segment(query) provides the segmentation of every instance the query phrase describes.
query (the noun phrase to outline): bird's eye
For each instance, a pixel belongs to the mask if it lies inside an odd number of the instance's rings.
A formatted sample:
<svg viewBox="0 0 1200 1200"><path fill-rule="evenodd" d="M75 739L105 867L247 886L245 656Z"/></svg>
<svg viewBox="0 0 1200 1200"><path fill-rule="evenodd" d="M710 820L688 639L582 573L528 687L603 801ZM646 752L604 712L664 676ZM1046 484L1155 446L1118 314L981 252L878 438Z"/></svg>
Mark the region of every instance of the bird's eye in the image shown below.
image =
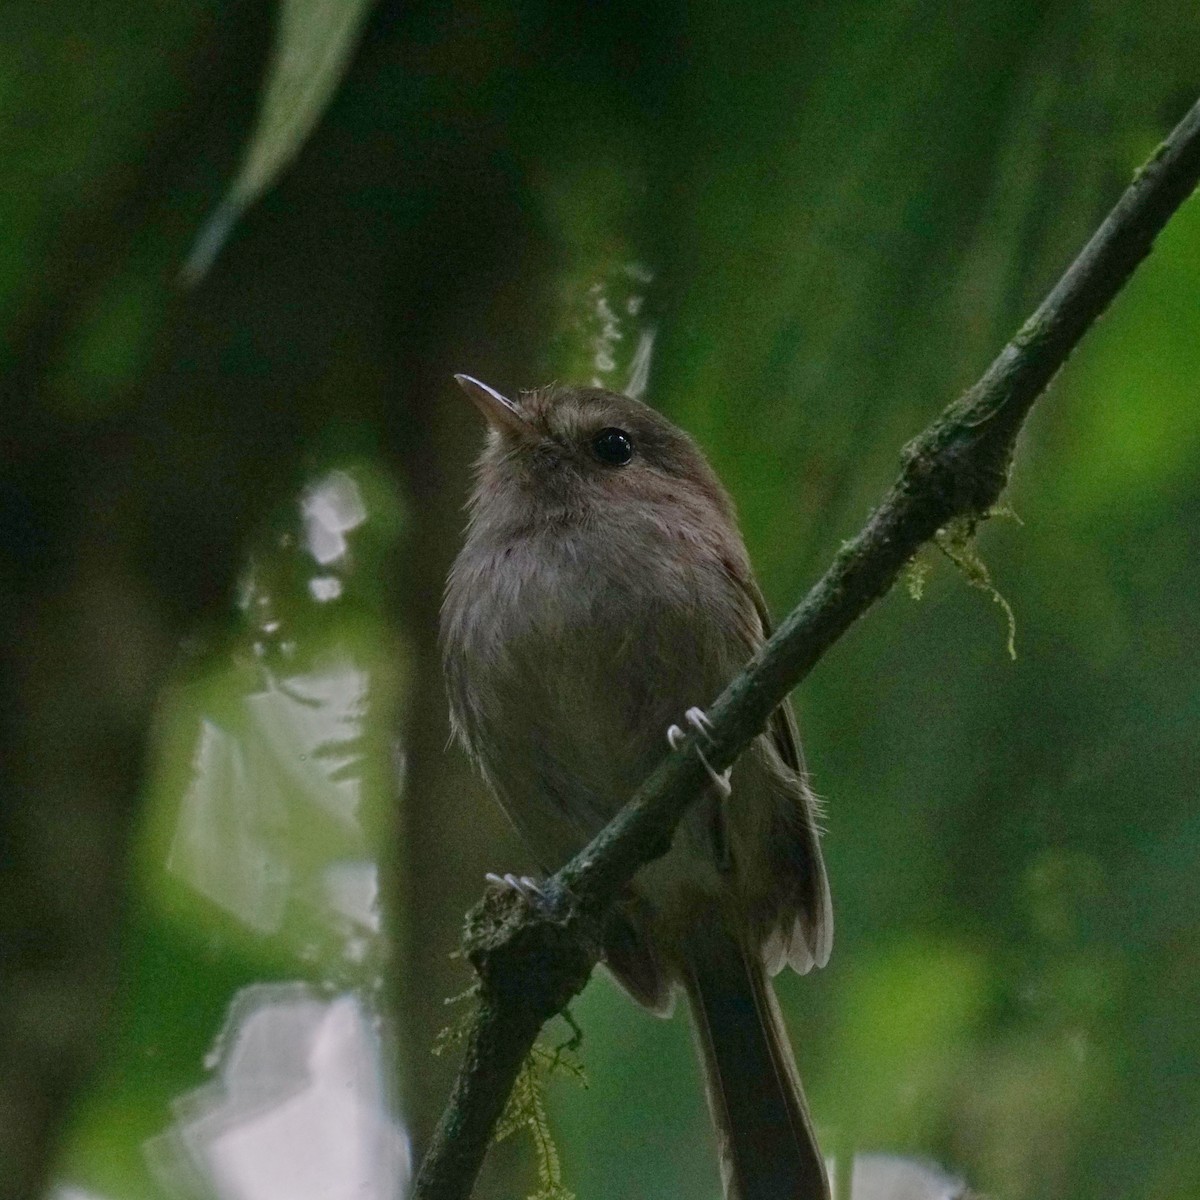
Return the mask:
<svg viewBox="0 0 1200 1200"><path fill-rule="evenodd" d="M627 464L633 456L633 447L629 435L619 428L609 427L600 431L592 440L592 448L597 457L607 465L618 466Z"/></svg>

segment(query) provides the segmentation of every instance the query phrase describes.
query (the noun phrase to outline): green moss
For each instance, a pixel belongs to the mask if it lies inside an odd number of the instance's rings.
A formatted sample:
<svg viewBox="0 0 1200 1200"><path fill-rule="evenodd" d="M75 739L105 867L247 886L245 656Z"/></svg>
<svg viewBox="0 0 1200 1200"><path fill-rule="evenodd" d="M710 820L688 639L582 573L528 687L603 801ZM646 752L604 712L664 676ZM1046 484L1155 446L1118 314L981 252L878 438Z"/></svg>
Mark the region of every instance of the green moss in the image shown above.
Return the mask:
<svg viewBox="0 0 1200 1200"><path fill-rule="evenodd" d="M583 1033L565 1011L564 1016L572 1030L571 1037L554 1047L541 1040L535 1043L517 1078L505 1109L493 1133L493 1145L526 1130L532 1139L539 1187L529 1195L528 1200L574 1200L575 1194L564 1185L560 1154L551 1130L546 1110L545 1091L547 1082L556 1075L565 1075L586 1088L587 1080L582 1064L576 1055Z"/></svg>
<svg viewBox="0 0 1200 1200"><path fill-rule="evenodd" d="M975 538L979 519L972 517L955 518L934 537L938 547L955 566L969 585L986 593L1004 612L1007 624L1007 639L1006 648L1011 659L1016 660L1016 623L1015 614L1009 602L993 584L989 569L979 553Z"/></svg>

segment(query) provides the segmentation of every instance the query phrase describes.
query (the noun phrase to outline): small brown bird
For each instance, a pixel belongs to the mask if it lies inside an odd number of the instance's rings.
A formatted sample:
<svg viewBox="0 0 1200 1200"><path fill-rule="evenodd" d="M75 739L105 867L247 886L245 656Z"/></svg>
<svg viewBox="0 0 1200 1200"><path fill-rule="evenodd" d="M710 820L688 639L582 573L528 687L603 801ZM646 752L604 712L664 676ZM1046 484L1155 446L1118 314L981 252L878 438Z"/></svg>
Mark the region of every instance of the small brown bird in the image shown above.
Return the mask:
<svg viewBox="0 0 1200 1200"><path fill-rule="evenodd" d="M517 403L461 374L455 378L489 421L488 441L478 466L465 543L450 573L442 616L443 655L454 728L544 870L555 871L611 819L665 753L664 735L681 713L700 732L706 719L694 705L715 698L763 642L770 623L725 491L694 441L665 418L636 400L596 388L550 388L523 393ZM827 1178L769 976L787 963L801 973L828 960L832 936L831 900L818 839L817 805L807 783L791 710L784 704L738 763L689 810L668 853L639 872L627 889L606 942L606 965L641 1004L665 1016L681 987L691 1007L727 1197L739 1200L818 1200L829 1195Z"/></svg>

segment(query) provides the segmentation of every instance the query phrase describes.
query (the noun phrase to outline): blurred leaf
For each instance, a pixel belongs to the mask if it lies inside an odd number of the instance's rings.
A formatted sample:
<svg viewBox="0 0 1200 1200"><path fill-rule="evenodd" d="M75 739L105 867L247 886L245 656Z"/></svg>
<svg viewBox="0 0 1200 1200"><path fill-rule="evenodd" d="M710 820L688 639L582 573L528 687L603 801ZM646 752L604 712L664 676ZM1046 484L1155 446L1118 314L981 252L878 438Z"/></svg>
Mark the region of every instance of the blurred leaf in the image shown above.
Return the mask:
<svg viewBox="0 0 1200 1200"><path fill-rule="evenodd" d="M1121 320L1106 322L1101 335L1086 342L1073 369L1081 402L1072 406L1070 437L1076 449L1057 484L1065 505L1089 521L1111 519L1125 507L1151 505L1173 490L1193 469L1200 440L1200 417L1194 399L1200 352L1197 324L1196 268L1200 260L1200 206L1194 199L1183 207L1161 236L1153 254L1120 298Z"/></svg>
<svg viewBox="0 0 1200 1200"><path fill-rule="evenodd" d="M152 350L152 338L159 328L163 290L139 261L130 268L109 281L82 317L63 350L62 360L51 377L58 411L75 418L91 418L109 411L116 397L132 391L140 380Z"/></svg>
<svg viewBox="0 0 1200 1200"><path fill-rule="evenodd" d="M194 284L205 275L242 212L268 188L299 151L323 113L345 71L371 9L371 0L281 0L277 31L258 119L236 178L224 200L202 230L182 272L185 283Z"/></svg>
<svg viewBox="0 0 1200 1200"><path fill-rule="evenodd" d="M839 1127L850 1136L856 1148L928 1146L938 1117L964 1063L989 990L987 966L976 953L961 946L913 938L855 966L841 995L834 1061L838 1063L832 1109Z"/></svg>

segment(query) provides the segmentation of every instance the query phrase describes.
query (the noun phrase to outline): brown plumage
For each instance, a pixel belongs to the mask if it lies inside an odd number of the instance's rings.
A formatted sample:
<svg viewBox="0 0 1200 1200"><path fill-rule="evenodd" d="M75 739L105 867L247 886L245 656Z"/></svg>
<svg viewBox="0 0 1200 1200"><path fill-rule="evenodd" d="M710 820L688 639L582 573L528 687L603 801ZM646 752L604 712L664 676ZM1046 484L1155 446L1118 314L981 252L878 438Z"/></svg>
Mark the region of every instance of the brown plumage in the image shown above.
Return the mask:
<svg viewBox="0 0 1200 1200"><path fill-rule="evenodd" d="M746 662L767 633L767 616L726 492L689 436L639 401L595 388L551 388L523 394L518 404L460 376L491 426L471 502L466 541L448 580L442 623L443 653L454 728L543 868L554 871L608 822L665 753L665 729L693 705L709 704ZM829 894L818 838L816 802L808 788L790 709L785 705L732 771L732 796L705 795L690 809L668 853L634 877L605 947L607 966L637 1000L658 1013L669 1012L679 987L690 1000L728 1196L737 1200L811 1200L829 1194L824 1170L768 976L787 962L801 972L826 962L833 934Z"/></svg>

